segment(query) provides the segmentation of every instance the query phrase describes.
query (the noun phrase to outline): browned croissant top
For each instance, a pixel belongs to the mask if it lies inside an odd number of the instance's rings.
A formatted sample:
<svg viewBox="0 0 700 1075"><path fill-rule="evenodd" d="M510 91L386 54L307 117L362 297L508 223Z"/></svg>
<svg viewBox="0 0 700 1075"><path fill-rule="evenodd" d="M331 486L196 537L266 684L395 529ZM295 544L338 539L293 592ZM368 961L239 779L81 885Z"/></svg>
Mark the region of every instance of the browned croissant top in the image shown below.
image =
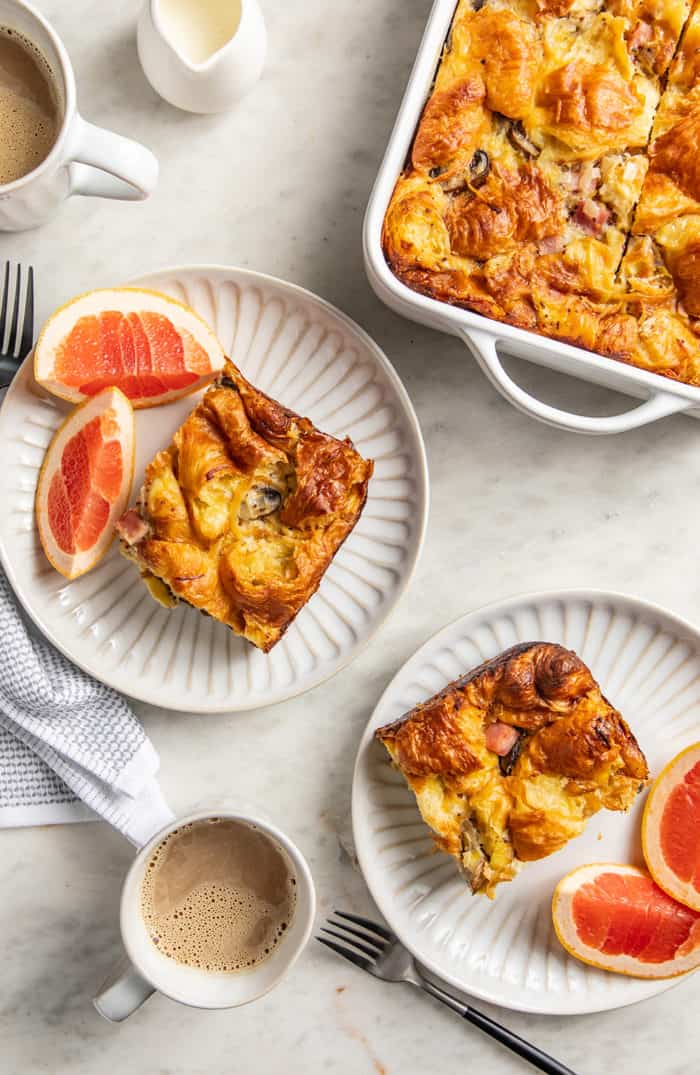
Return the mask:
<svg viewBox="0 0 700 1075"><path fill-rule="evenodd" d="M231 361L227 363L219 380L207 392L174 437L172 443L149 464L139 502L118 524L124 553L139 564L148 581L155 578L165 585L165 596L172 595L217 618L267 652L317 588L328 565L358 519L366 499L373 464L359 455L349 440L341 441L317 430L309 419L296 415L251 385Z"/></svg>
<svg viewBox="0 0 700 1075"><path fill-rule="evenodd" d="M407 286L429 296L693 384L700 384L700 177L697 148L700 137L700 0L609 0L596 5L571 0L460 0L430 95L385 216L382 243L389 267Z"/></svg>
<svg viewBox="0 0 700 1075"><path fill-rule="evenodd" d="M491 893L499 881L513 878L518 860L538 859L551 853L582 831L587 817L601 808L627 809L648 777L646 761L624 718L604 698L589 669L576 654L556 644L535 642L518 645L473 670L397 721L375 732L415 793L421 813L434 832L439 845L457 858L475 891L484 888Z"/></svg>

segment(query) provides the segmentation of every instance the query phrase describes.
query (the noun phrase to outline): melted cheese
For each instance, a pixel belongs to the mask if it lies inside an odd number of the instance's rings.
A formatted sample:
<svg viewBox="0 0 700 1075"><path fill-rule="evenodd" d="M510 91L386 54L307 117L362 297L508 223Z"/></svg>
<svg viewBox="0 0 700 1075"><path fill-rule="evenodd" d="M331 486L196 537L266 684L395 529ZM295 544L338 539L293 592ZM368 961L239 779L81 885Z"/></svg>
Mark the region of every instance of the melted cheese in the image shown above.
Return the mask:
<svg viewBox="0 0 700 1075"><path fill-rule="evenodd" d="M626 232L630 229L633 217L633 213L638 201L648 166L648 159L643 155L632 156L621 154L605 155L600 162L601 180L599 191L600 198L614 210L619 227Z"/></svg>
<svg viewBox="0 0 700 1075"><path fill-rule="evenodd" d="M679 46L689 0L487 0L476 12L469 0L461 0L415 143L412 162L398 182L384 221L383 246L390 267L406 284L424 294L675 377L699 384L700 342L692 326L700 307L694 296L700 257L686 230L664 231L685 216L700 216L700 45L700 4L693 10ZM676 331L669 360L648 339L656 317L666 340ZM653 266L641 264L634 237L650 239ZM647 311L643 301L670 303L667 316ZM664 72L668 72L668 88L662 93Z"/></svg>
<svg viewBox="0 0 700 1075"><path fill-rule="evenodd" d="M168 609L174 608L178 603L177 599L163 582L163 581L146 572L142 577L143 581L150 593L152 598L164 607Z"/></svg>

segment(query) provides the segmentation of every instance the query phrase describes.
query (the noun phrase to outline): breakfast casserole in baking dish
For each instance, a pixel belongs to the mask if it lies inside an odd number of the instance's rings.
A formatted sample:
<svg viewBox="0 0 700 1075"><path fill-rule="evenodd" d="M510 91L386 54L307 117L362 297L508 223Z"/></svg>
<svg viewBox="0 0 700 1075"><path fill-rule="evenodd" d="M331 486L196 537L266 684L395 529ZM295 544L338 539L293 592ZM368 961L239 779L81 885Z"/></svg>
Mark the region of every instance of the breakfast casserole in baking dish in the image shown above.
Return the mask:
<svg viewBox="0 0 700 1075"><path fill-rule="evenodd" d="M316 590L337 551L355 525L364 507L373 464L360 456L348 439L341 441L316 429L309 419L297 416L252 386L231 362L227 362L218 381L211 386L167 447L149 464L138 504L124 515L117 526L123 553L137 564L153 597L170 607L181 600L222 622L267 653Z"/></svg>
<svg viewBox="0 0 700 1075"><path fill-rule="evenodd" d="M700 87L700 8L679 0L459 0L442 58L407 160L385 214L382 237L384 255L394 274L407 286L429 297L689 383L700 385Z"/></svg>
<svg viewBox="0 0 700 1075"><path fill-rule="evenodd" d="M472 891L493 895L498 884L513 879L521 862L541 859L553 853L583 831L588 818L602 809L627 810L649 778L646 760L626 722L602 694L589 669L576 654L554 643L534 642L517 645L470 672L398 720L375 731L414 793L422 818L431 829L438 847L454 857Z"/></svg>

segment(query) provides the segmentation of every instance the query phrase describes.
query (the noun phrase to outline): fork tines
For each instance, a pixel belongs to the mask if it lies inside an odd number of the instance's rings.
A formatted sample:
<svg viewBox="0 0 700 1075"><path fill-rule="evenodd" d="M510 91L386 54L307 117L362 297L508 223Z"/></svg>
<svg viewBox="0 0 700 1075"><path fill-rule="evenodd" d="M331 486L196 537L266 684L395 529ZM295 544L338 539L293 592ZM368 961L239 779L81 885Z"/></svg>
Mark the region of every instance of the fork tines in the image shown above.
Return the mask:
<svg viewBox="0 0 700 1075"><path fill-rule="evenodd" d="M356 965L365 970L369 969L382 954L387 946L395 941L394 935L382 926L359 916L336 910L321 929L321 933L328 936L316 936L319 941ZM336 938L336 941L329 940L328 937ZM335 943L340 940L343 944Z"/></svg>
<svg viewBox="0 0 700 1075"><path fill-rule="evenodd" d="M6 366L17 368L19 364L30 352L33 345L34 323L34 286L33 269L31 265L25 275L20 264L16 265L16 272L11 273L11 265L8 260L5 265L0 314L0 358ZM10 304L12 309L11 320L7 317Z"/></svg>

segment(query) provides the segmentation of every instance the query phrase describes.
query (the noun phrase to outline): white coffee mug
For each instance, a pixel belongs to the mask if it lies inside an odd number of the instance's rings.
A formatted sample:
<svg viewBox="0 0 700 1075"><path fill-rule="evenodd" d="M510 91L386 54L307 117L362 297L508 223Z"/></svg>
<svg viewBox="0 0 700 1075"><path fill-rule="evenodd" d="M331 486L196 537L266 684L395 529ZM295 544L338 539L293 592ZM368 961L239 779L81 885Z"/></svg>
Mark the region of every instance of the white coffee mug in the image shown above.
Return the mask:
<svg viewBox="0 0 700 1075"><path fill-rule="evenodd" d="M50 66L58 93L62 119L57 139L47 157L30 173L0 187L0 230L15 231L31 228L45 221L68 196L79 194L117 199L138 200L146 198L156 186L159 162L149 149L130 139L86 122L77 111L75 77L66 49L54 30L36 9L21 0L0 0L0 26L16 30L36 45Z"/></svg>
<svg viewBox="0 0 700 1075"><path fill-rule="evenodd" d="M99 1013L110 1021L119 1022L127 1018L157 990L174 1000L192 1007L215 1009L237 1007L261 997L278 984L300 955L310 936L316 908L315 891L309 867L299 849L273 824L250 812L210 807L175 820L156 834L139 852L124 881L121 898L120 921L122 939L127 955L103 985L93 1002ZM163 954L153 942L141 912L141 889L143 878L153 851L169 833L187 823L212 817L236 820L253 826L268 836L283 851L296 884L296 903L292 918L281 940L265 960L253 968L233 973L207 971L179 963Z"/></svg>

